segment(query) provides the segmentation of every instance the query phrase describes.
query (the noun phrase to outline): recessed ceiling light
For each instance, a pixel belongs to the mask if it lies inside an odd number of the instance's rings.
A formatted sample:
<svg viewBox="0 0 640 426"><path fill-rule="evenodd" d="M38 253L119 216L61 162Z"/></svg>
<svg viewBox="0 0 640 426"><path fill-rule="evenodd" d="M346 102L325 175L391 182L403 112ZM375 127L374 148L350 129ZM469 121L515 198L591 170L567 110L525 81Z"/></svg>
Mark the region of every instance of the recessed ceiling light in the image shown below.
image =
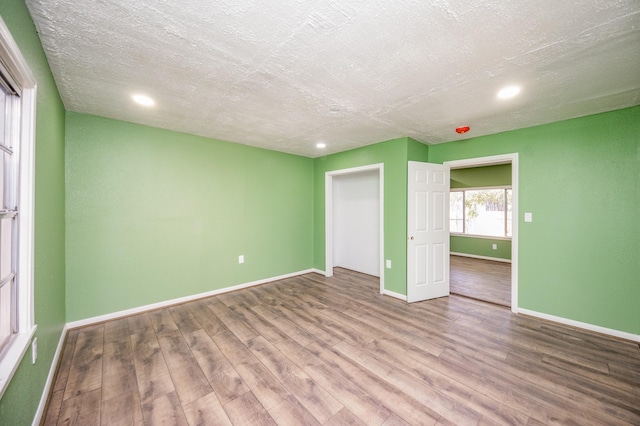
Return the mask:
<svg viewBox="0 0 640 426"><path fill-rule="evenodd" d="M509 86L502 89L498 92L497 97L500 99L507 99L512 98L516 96L520 93L521 89L520 86Z"/></svg>
<svg viewBox="0 0 640 426"><path fill-rule="evenodd" d="M144 106L152 106L156 103L153 99L148 96L139 94L137 94L132 96L132 99L137 103Z"/></svg>
<svg viewBox="0 0 640 426"><path fill-rule="evenodd" d="M324 143L318 143L317 142L316 147L321 149L326 147L326 144Z"/></svg>

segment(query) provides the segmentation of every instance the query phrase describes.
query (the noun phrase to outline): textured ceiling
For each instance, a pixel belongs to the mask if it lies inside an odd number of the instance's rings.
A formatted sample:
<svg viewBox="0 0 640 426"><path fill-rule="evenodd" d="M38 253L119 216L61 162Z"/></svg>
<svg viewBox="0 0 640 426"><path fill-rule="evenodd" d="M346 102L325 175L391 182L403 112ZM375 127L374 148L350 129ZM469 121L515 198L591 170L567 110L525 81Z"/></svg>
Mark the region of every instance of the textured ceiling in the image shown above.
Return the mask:
<svg viewBox="0 0 640 426"><path fill-rule="evenodd" d="M640 104L640 0L539 0L535 1L473 0L270 0L166 1L136 0L27 0L66 109L306 156L316 157L402 136L433 144L521 128ZM508 102L496 100L496 91L507 84L521 84L523 93ZM130 102L133 93L146 93L157 101L153 108L145 108ZM455 134L455 126L470 125L472 131L462 136ZM314 145L324 141L328 147L320 152Z"/></svg>

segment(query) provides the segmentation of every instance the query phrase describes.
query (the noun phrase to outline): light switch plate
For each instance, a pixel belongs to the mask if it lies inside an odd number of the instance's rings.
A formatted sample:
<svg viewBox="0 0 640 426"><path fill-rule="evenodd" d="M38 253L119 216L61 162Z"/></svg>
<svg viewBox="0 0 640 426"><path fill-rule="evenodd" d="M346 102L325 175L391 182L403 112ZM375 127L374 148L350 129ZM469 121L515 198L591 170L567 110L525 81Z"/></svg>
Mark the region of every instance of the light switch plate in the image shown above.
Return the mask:
<svg viewBox="0 0 640 426"><path fill-rule="evenodd" d="M524 216L524 221L527 222L532 222L532 213L525 213Z"/></svg>

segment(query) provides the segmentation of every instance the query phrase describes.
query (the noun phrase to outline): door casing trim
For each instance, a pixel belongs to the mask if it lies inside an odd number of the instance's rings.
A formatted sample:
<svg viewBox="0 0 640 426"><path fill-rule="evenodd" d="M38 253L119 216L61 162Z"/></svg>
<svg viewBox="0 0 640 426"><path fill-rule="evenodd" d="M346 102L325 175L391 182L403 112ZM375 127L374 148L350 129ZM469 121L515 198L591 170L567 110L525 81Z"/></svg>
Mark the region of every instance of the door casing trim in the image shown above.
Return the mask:
<svg viewBox="0 0 640 426"><path fill-rule="evenodd" d="M360 173L374 170L378 170L379 176L379 216L380 220L379 237L379 258L380 292L383 295L385 291L384 286L384 163L378 163L369 165L325 172L325 276L330 278L333 274L333 178L337 176Z"/></svg>
<svg viewBox="0 0 640 426"><path fill-rule="evenodd" d="M518 153L509 153L500 155L472 158L459 160L447 161L443 163L449 170L454 169L504 164L512 164L512 235L511 239L512 243L511 254L511 312L518 313L518 251L519 205L519 160Z"/></svg>

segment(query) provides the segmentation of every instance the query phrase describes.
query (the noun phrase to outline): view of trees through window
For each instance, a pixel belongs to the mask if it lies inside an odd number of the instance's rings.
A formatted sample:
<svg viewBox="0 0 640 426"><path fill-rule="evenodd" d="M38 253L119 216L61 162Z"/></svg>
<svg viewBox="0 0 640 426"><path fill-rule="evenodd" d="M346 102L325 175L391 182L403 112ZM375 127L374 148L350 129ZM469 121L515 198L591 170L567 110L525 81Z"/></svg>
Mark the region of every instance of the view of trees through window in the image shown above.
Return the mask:
<svg viewBox="0 0 640 426"><path fill-rule="evenodd" d="M486 236L511 237L511 200L512 192L511 188L493 188L491 189L478 189L452 190L450 196L450 233L456 233Z"/></svg>

